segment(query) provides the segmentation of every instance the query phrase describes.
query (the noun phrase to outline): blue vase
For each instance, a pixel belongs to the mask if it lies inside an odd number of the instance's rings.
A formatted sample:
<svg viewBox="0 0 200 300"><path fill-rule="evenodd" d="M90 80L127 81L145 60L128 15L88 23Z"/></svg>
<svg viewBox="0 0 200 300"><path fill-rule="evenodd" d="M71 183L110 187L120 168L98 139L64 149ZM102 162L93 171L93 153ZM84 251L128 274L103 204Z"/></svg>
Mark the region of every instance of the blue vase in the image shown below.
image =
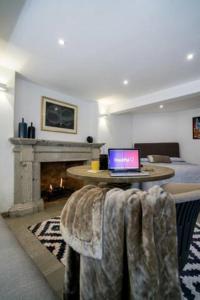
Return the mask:
<svg viewBox="0 0 200 300"><path fill-rule="evenodd" d="M19 122L18 129L18 137L21 138L27 138L28 133L27 130L27 123L24 122L24 118L22 118L22 122Z"/></svg>
<svg viewBox="0 0 200 300"><path fill-rule="evenodd" d="M28 127L28 138L35 139L35 127L34 127L32 122L31 121L31 126Z"/></svg>

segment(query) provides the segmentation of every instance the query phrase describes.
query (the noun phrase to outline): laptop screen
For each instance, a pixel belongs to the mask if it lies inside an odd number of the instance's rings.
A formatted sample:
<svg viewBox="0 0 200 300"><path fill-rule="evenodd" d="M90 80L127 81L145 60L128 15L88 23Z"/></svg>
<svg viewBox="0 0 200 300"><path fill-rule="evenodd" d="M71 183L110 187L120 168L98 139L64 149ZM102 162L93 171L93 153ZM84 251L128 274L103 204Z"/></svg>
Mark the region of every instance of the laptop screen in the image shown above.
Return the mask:
<svg viewBox="0 0 200 300"><path fill-rule="evenodd" d="M137 149L108 149L108 169L111 170L119 170L123 171L132 170L140 170L140 159L139 150Z"/></svg>

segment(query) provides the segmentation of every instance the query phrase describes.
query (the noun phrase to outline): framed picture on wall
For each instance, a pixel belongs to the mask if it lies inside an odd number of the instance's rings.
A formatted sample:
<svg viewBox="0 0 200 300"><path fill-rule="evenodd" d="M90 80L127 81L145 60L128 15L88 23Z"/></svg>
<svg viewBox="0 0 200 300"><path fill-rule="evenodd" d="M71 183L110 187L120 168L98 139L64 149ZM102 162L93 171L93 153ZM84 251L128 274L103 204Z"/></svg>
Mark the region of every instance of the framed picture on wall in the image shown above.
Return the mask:
<svg viewBox="0 0 200 300"><path fill-rule="evenodd" d="M44 96L42 98L41 119L41 130L51 131L76 134L77 132L77 118L78 110L77 106L64 102L57 100Z"/></svg>
<svg viewBox="0 0 200 300"><path fill-rule="evenodd" d="M193 117L193 139L200 139L200 117Z"/></svg>

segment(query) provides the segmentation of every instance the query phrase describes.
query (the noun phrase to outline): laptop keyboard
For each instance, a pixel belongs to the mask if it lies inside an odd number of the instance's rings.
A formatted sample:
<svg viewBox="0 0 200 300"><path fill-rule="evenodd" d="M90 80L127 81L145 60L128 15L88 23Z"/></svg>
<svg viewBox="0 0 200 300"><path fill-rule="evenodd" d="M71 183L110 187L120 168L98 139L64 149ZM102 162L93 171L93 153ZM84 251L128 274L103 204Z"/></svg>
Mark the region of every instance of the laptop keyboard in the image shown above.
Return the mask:
<svg viewBox="0 0 200 300"><path fill-rule="evenodd" d="M115 177L134 177L145 176L149 175L149 172L146 172L142 171L140 172L110 172L110 176Z"/></svg>

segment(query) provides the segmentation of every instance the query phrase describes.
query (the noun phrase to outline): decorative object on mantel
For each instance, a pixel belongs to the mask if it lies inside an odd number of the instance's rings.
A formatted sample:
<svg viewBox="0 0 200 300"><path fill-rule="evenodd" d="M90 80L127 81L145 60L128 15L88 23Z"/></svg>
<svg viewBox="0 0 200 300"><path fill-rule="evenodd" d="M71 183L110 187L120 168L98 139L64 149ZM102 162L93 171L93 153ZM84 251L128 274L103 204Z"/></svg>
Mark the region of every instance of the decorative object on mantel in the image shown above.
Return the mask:
<svg viewBox="0 0 200 300"><path fill-rule="evenodd" d="M43 96L42 99L41 120L41 128L42 130L58 132L76 134L77 132L77 113L78 109L77 106L64 102L63 102Z"/></svg>
<svg viewBox="0 0 200 300"><path fill-rule="evenodd" d="M23 138L27 138L27 123L24 122L24 118L22 118L22 122L19 122L18 127L18 137Z"/></svg>
<svg viewBox="0 0 200 300"><path fill-rule="evenodd" d="M200 117L193 117L193 139L200 139Z"/></svg>
<svg viewBox="0 0 200 300"><path fill-rule="evenodd" d="M31 124L28 128L28 138L35 139L35 126L34 128L32 121Z"/></svg>
<svg viewBox="0 0 200 300"><path fill-rule="evenodd" d="M87 139L86 139L88 143L93 143L93 137L92 136L88 136Z"/></svg>

